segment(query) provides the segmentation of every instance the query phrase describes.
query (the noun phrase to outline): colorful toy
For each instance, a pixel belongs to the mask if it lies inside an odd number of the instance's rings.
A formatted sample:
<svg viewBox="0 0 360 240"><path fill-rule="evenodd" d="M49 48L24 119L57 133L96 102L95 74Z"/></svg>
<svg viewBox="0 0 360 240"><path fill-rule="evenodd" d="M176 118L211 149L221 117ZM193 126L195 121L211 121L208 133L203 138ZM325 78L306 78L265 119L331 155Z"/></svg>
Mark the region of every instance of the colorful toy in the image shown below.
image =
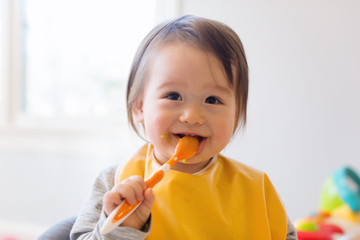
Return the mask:
<svg viewBox="0 0 360 240"><path fill-rule="evenodd" d="M299 240L331 240L333 239L350 240L360 239L360 178L353 169L346 167L338 169L329 177L325 181L320 197L319 212L313 216L308 217L296 222L295 223Z"/></svg>
<svg viewBox="0 0 360 240"><path fill-rule="evenodd" d="M332 224L318 223L313 223L316 227L316 229L312 230L307 229L301 230L301 226L297 232L299 240L332 240L334 235L338 234L343 235L344 233L343 229L338 226ZM311 222L307 223L308 224Z"/></svg>
<svg viewBox="0 0 360 240"><path fill-rule="evenodd" d="M320 209L323 211L328 211L330 212L337 208L342 206L346 204L350 207L352 211L356 213L360 211L360 178L355 171L348 167L344 167L336 170L331 176L326 179L321 195L320 200Z"/></svg>

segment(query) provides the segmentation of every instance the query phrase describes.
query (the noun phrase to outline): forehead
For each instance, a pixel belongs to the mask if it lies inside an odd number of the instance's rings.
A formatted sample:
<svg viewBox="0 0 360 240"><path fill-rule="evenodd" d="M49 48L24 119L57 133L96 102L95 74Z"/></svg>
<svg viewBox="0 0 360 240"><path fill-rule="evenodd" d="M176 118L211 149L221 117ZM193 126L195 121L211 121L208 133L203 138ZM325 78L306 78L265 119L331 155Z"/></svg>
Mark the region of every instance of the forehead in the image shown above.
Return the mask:
<svg viewBox="0 0 360 240"><path fill-rule="evenodd" d="M152 56L148 68L148 75L152 80L156 79L156 82L160 84L163 81L167 81L172 80L179 83L185 82L181 80L198 81L211 86L217 86L221 88L230 88L230 82L227 76L220 60L211 52L199 48L189 44L177 42L173 42L158 46L157 48L153 50Z"/></svg>

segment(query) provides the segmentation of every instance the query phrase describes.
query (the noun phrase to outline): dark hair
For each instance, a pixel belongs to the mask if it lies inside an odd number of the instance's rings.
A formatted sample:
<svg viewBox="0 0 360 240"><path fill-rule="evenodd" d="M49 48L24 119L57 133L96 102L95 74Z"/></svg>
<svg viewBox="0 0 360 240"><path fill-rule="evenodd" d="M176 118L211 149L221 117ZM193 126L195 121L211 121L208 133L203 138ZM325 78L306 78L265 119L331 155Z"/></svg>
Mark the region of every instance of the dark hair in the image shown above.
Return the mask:
<svg viewBox="0 0 360 240"><path fill-rule="evenodd" d="M230 86L235 90L237 109L237 113L235 121L236 125L234 133L239 126L245 127L246 121L247 104L248 92L248 66L243 46L237 34L231 28L224 24L217 21L199 17L187 15L171 21L163 23L154 28L143 40L138 49L133 62L128 80L127 93L126 98L127 106L128 120L132 127L139 136L142 137L139 131L138 126L133 117L133 107L137 102L142 93L147 70L155 49L167 43L179 41L212 53L217 57L222 64L228 79Z"/></svg>

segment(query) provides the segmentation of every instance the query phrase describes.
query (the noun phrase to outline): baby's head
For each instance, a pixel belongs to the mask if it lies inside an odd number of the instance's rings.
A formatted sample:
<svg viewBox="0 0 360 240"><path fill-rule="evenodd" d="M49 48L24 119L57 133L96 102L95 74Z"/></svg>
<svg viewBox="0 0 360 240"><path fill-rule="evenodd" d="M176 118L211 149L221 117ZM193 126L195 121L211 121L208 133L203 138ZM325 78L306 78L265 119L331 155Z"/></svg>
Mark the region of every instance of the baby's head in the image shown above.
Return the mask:
<svg viewBox="0 0 360 240"><path fill-rule="evenodd" d="M178 42L211 54L217 58L221 64L225 75L231 88L234 90L236 102L236 108L234 132L240 127L244 126L246 122L246 116L248 92L248 68L244 50L241 41L235 32L229 27L219 22L203 18L192 16L185 16L174 20L161 24L154 28L145 38L139 47L134 59L129 76L127 90L127 107L128 119L131 125L138 135L143 137L144 125L139 123L134 118L133 111L135 106L143 94L147 79L147 75L151 70L151 63L156 58L158 50L164 46ZM139 124L142 128L139 128Z"/></svg>

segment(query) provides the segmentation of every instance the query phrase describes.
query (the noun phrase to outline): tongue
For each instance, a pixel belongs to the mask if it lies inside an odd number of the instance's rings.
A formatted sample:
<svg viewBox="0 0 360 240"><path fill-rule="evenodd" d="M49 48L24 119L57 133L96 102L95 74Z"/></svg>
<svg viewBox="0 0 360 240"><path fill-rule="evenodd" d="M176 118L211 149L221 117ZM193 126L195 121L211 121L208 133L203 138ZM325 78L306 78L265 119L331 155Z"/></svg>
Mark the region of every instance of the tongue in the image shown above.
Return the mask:
<svg viewBox="0 0 360 240"><path fill-rule="evenodd" d="M207 138L200 138L199 136L198 140L199 138L199 144L198 148L197 153L201 152L206 142Z"/></svg>

